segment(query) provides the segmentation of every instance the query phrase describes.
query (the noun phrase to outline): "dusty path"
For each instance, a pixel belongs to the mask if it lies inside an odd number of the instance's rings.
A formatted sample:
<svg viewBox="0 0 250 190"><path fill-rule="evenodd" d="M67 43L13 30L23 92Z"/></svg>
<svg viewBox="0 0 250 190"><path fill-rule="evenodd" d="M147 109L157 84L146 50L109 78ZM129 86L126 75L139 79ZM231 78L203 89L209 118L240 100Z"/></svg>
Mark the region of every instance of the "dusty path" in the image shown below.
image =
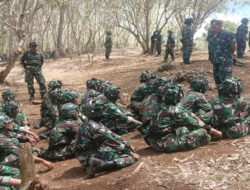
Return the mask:
<svg viewBox="0 0 250 190"><path fill-rule="evenodd" d="M239 140L230 140L213 143L210 145L192 151L170 154L164 154L153 151L143 140L138 132L134 132L124 136L136 147L141 157L140 161L130 167L104 175L100 175L94 179L86 179L86 174L82 169L76 159L69 160L55 163L55 169L50 172L45 172L42 166L38 165L37 168L40 177L49 181L50 189L73 189L106 190L126 190L134 189L138 190L153 189L216 189L249 189L250 185L250 136ZM141 56L139 48L131 50L117 50L113 53L111 61L105 61L102 56L97 57L94 62L88 62L86 56L70 59L61 59L54 61L46 61L43 71L47 81L54 79L59 79L63 81L64 88L79 90L82 94L85 90L85 83L87 79L94 77L109 80L122 88L124 102L127 103L130 95L135 87L139 85L138 78L141 72L148 69L155 72L161 64L162 57ZM17 66L12 71L7 80L8 85L0 85L1 90L9 88L15 89L18 93L18 100L22 103L22 107L30 117L31 124L40 117L39 106L28 103L28 98L26 86L24 82L22 68ZM207 60L207 53L204 51L195 51L192 59L196 64L188 66L178 67L178 69L185 69L189 70L196 69L210 71L210 77L212 77L212 66ZM249 70L250 66L250 59L242 59L246 64L245 68L235 67L234 72L236 76L243 80L244 88L243 96L250 101L250 74ZM215 90L208 93L210 99L216 96ZM46 146L47 142L43 141L36 146ZM177 65L181 62L181 58L177 58L175 64Z"/></svg>

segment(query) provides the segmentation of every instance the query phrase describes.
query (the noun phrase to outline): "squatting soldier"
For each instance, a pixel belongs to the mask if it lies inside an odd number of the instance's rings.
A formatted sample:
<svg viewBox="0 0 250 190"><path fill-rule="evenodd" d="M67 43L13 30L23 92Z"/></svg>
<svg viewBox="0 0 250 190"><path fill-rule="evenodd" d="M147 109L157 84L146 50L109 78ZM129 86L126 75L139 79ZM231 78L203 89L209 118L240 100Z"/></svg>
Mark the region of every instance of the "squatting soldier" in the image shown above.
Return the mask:
<svg viewBox="0 0 250 190"><path fill-rule="evenodd" d="M151 52L152 56L154 54L154 50L156 50L157 54L157 56L160 56L161 54L162 36L159 30L156 30L152 36L151 37Z"/></svg>
<svg viewBox="0 0 250 190"><path fill-rule="evenodd" d="M106 34L105 45L104 43L105 47L105 57L108 61L109 60L110 54L112 51L113 40L112 39L112 33L111 31L107 31Z"/></svg>
<svg viewBox="0 0 250 190"><path fill-rule="evenodd" d="M169 54L171 55L172 61L174 61L174 54L175 40L173 36L173 32L174 31L170 30L167 32L169 33L167 42L165 51L164 62L168 62L167 61Z"/></svg>
<svg viewBox="0 0 250 190"><path fill-rule="evenodd" d="M211 25L209 29L208 30L207 38L208 44L208 51L209 55L209 59L212 63L212 58L214 57L213 54L213 43L215 35L214 29L215 25L215 20L214 18L211 22Z"/></svg>
<svg viewBox="0 0 250 190"><path fill-rule="evenodd" d="M192 64L190 63L190 59L193 49L193 34L192 27L193 19L191 18L187 18L189 19L185 19L185 25L183 29L182 30L182 37L181 41L183 45L182 47L183 59L184 64Z"/></svg>
<svg viewBox="0 0 250 190"><path fill-rule="evenodd" d="M213 123L215 127L223 133L223 137L228 138L240 138L245 136L249 133L250 121L249 115L250 111L250 103L245 101L240 98L243 89L240 81L234 78L230 79L226 79L221 85L220 90L220 96L212 102L213 114ZM245 118L241 117L240 114L245 112L249 114Z"/></svg>
<svg viewBox="0 0 250 190"><path fill-rule="evenodd" d="M47 90L46 89L46 82L44 77L42 73L42 68L44 61L43 55L37 51L37 46L36 42L30 42L29 45L30 51L25 52L21 58L21 63L25 70L25 81L27 84L28 88L28 92L30 96L30 100L34 100L35 89L34 88L34 79L35 77L39 85L41 97L42 99Z"/></svg>
<svg viewBox="0 0 250 190"><path fill-rule="evenodd" d="M86 83L87 90L84 94L82 99L81 102L83 104L90 98L96 97L100 95L101 94L100 91L100 87L103 82L103 81L100 80L95 78L93 78L89 80Z"/></svg>
<svg viewBox="0 0 250 190"><path fill-rule="evenodd" d="M237 57L239 58L243 58L244 52L245 54L246 45L248 30L248 22L249 20L247 18L243 18L241 21L242 23L237 29L236 37L237 41Z"/></svg>
<svg viewBox="0 0 250 190"><path fill-rule="evenodd" d="M204 77L198 77L196 78L195 78L191 81L190 86L191 90L187 91L182 99L178 105L179 105L198 116L201 120L207 124L210 124L211 116L212 114L208 112L211 112L212 108L211 104L208 102L204 95L205 93L208 89L208 82L206 78Z"/></svg>
<svg viewBox="0 0 250 190"><path fill-rule="evenodd" d="M233 54L235 53L236 47L236 39L234 34L225 30L223 30L223 22L219 20L215 20L215 27L214 29L216 34L213 45L214 49L213 56L214 56L213 61L213 73L215 82L218 88L224 80L229 79L227 78L232 78L233 62Z"/></svg>

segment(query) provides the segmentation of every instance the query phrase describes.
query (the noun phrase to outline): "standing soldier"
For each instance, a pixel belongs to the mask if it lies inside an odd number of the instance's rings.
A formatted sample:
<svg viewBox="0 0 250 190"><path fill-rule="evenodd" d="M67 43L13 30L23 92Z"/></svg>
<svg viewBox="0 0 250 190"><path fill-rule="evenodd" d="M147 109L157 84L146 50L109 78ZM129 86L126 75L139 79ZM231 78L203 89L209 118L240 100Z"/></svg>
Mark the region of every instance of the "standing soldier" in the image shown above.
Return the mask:
<svg viewBox="0 0 250 190"><path fill-rule="evenodd" d="M239 58L243 58L244 53L246 48L247 35L248 31L248 20L247 18L243 18L241 21L242 23L237 29L236 37L237 41L237 57Z"/></svg>
<svg viewBox="0 0 250 190"><path fill-rule="evenodd" d="M231 78L232 78L233 60L233 54L235 53L236 47L236 39L234 34L228 31L224 30L223 29L223 22L220 20L216 20L215 23L215 28L214 28L216 35L214 39L214 43L213 48L214 46L213 59L213 73L215 82L218 88L224 80Z"/></svg>
<svg viewBox="0 0 250 190"><path fill-rule="evenodd" d="M106 33L105 46L105 56L107 60L109 60L110 54L112 51L112 44L113 46L112 35L111 37L112 33L111 31L107 31Z"/></svg>
<svg viewBox="0 0 250 190"><path fill-rule="evenodd" d="M164 62L167 62L168 56L170 54L173 62L174 60L174 54L175 40L173 36L173 32L172 30L168 30L168 34L169 33L167 42L165 51Z"/></svg>
<svg viewBox="0 0 250 190"><path fill-rule="evenodd" d="M185 25L183 29L182 30L182 37L181 41L183 45L182 49L183 55L183 60L184 64L192 64L189 61L192 53L193 47L193 34L192 27L193 19L191 18L187 18L189 19L185 19Z"/></svg>
<svg viewBox="0 0 250 190"><path fill-rule="evenodd" d="M30 42L29 45L30 51L25 52L21 58L21 63L25 70L25 81L27 84L28 88L28 92L30 96L30 101L34 100L35 89L34 88L34 79L35 77L39 85L42 99L47 90L46 87L46 82L44 77L42 73L42 66L44 62L44 59L42 54L37 51L37 46L36 42Z"/></svg>
<svg viewBox="0 0 250 190"><path fill-rule="evenodd" d="M154 50L156 50L157 54L157 56L160 56L161 54L161 49L162 39L162 35L161 35L159 30L156 30L152 36L151 37L151 52L152 56L154 54Z"/></svg>
<svg viewBox="0 0 250 190"><path fill-rule="evenodd" d="M213 42L215 35L214 29L215 25L215 20L214 18L211 22L211 25L209 29L208 30L207 39L206 39L208 42L208 47L209 59L212 63L213 53Z"/></svg>

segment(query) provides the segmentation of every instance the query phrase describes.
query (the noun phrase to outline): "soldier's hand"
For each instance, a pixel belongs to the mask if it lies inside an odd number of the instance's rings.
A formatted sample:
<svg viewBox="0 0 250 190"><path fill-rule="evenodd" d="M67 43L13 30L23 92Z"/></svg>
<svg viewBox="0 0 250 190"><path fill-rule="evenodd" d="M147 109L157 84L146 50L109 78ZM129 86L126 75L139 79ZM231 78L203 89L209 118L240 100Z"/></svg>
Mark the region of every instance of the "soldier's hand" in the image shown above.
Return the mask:
<svg viewBox="0 0 250 190"><path fill-rule="evenodd" d="M34 146L36 143L35 139L33 137L29 136L26 137L27 139L31 144L32 145Z"/></svg>
<svg viewBox="0 0 250 190"><path fill-rule="evenodd" d="M140 157L139 154L132 152L131 151L131 156L132 156L137 160L139 160Z"/></svg>
<svg viewBox="0 0 250 190"><path fill-rule="evenodd" d="M211 128L211 132L210 130L211 134L212 134L217 138L223 137L222 136L222 132L217 130L213 128Z"/></svg>

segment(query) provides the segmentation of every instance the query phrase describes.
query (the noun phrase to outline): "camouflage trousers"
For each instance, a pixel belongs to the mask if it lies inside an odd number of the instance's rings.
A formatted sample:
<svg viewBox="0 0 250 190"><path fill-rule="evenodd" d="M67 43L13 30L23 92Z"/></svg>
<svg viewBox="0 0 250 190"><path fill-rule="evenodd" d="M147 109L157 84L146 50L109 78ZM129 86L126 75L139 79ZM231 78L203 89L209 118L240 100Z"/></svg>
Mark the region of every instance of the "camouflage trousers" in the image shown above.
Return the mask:
<svg viewBox="0 0 250 190"><path fill-rule="evenodd" d="M237 39L237 55L238 57L242 57L244 55L246 47L246 40L244 39Z"/></svg>
<svg viewBox="0 0 250 190"><path fill-rule="evenodd" d="M108 59L109 59L110 55L112 51L112 48L110 47L106 47L105 50L105 58Z"/></svg>
<svg viewBox="0 0 250 190"><path fill-rule="evenodd" d="M18 189L12 186L9 186L9 179L12 178L21 178L21 177L19 169L15 168L0 164L0 190L11 190Z"/></svg>
<svg viewBox="0 0 250 190"><path fill-rule="evenodd" d="M168 59L169 53L171 57L174 62L174 51L175 50L166 48L165 52L164 61L167 61Z"/></svg>
<svg viewBox="0 0 250 190"><path fill-rule="evenodd" d="M212 62L214 55L212 46L209 42L208 46L209 60Z"/></svg>
<svg viewBox="0 0 250 190"><path fill-rule="evenodd" d="M31 67L27 66L25 69L25 82L27 83L28 89L28 93L33 96L35 94L34 83L34 78L36 79L39 85L41 97L42 96L47 92L46 86L46 82L44 77L40 68L36 67Z"/></svg>
<svg viewBox="0 0 250 190"><path fill-rule="evenodd" d="M233 69L232 64L222 64L214 63L213 66L213 74L215 82L218 88L221 84L221 83L227 79L232 78L232 71Z"/></svg>
<svg viewBox="0 0 250 190"><path fill-rule="evenodd" d="M152 44L151 49L151 54L154 55L156 53L159 57L161 54L161 50L162 52L161 45L159 44Z"/></svg>
<svg viewBox="0 0 250 190"><path fill-rule="evenodd" d="M190 150L207 144L210 142L210 137L205 129L198 129L191 131L189 131L187 127L181 127L176 130L176 134L158 135L158 134L146 136L145 141L154 149L161 152L166 152L168 153L182 151Z"/></svg>
<svg viewBox="0 0 250 190"><path fill-rule="evenodd" d="M183 56L183 60L186 59L190 59L191 55L192 55L193 47L191 44L183 44L182 50Z"/></svg>

